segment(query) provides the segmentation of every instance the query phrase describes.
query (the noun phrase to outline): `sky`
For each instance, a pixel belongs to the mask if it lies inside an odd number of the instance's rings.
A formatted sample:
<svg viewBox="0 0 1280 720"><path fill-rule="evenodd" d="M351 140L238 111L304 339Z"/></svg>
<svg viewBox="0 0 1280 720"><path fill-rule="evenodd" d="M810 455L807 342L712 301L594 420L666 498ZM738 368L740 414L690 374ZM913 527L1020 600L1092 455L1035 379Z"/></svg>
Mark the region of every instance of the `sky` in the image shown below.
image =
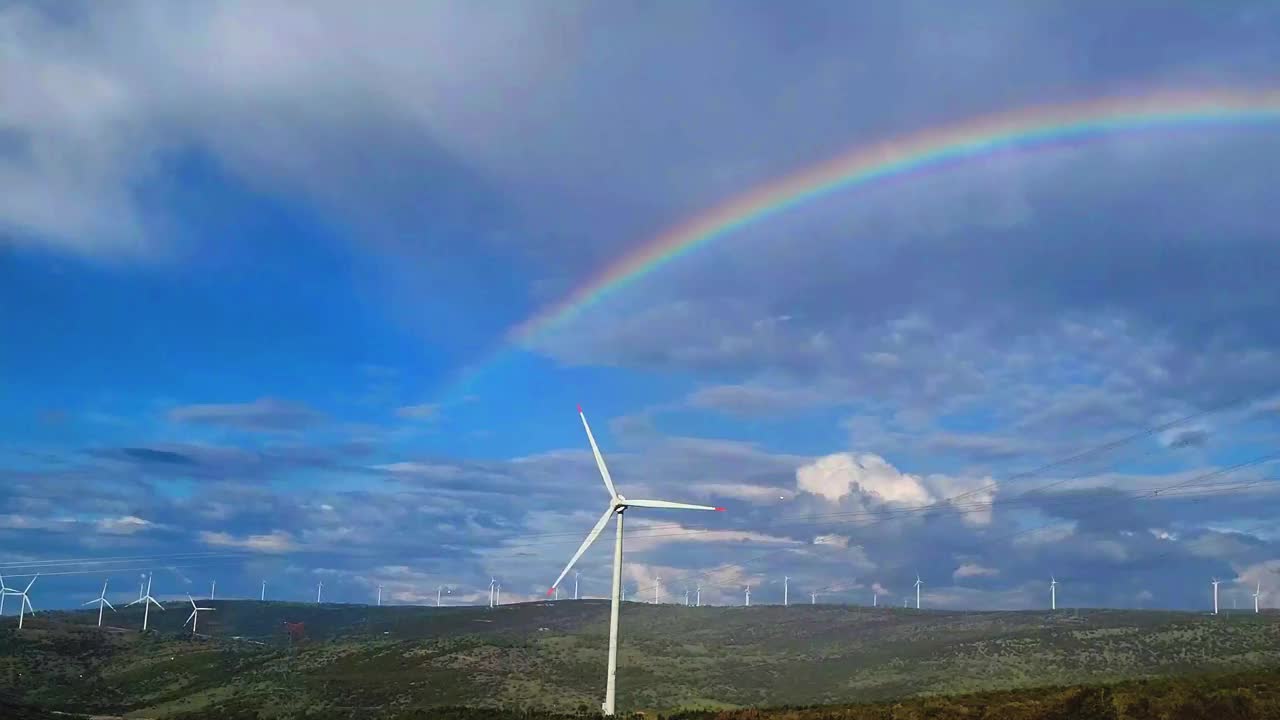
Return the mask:
<svg viewBox="0 0 1280 720"><path fill-rule="evenodd" d="M575 408L582 404L622 494L725 506L726 513L631 510L624 575L629 598L676 601L701 584L703 603L781 602L784 576L794 599L898 605L919 575L927 608L1044 608L1055 577L1060 605L1207 609L1216 576L1226 605L1280 605L1280 540L1273 522L1280 484L1280 290L1280 122L1186 124L985 155L827 194L734 229L532 334L517 331L659 236L751 191L855 149L1028 108L1161 93L1280 91L1280 6L1273 2L968 2L962 8L931 2L381 2L374 10L343 2L120 3L0 4L0 516L0 566L11 588L42 572L31 594L37 610L83 603L109 578L109 596L126 600L149 571L160 599L207 594L288 599L372 602L381 584L386 603L484 602L495 577L507 602L541 598L608 502ZM580 562L582 596L608 594L609 542L600 542Z"/></svg>

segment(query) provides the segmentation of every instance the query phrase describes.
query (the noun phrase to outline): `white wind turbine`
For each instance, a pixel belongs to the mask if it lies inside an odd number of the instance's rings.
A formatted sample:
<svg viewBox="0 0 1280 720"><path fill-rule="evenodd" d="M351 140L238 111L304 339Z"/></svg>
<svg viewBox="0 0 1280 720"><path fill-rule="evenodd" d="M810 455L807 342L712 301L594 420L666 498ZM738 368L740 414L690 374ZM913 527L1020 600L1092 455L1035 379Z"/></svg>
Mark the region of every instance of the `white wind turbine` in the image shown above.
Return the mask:
<svg viewBox="0 0 1280 720"><path fill-rule="evenodd" d="M784 575L784 607L789 606L789 577Z"/></svg>
<svg viewBox="0 0 1280 720"><path fill-rule="evenodd" d="M152 579L149 574L146 585L145 594L140 598L130 603L125 607L130 606L143 602L144 608L144 621L142 629L144 633L148 629L149 617L149 607L153 604L163 611L163 606L151 596L151 583Z"/></svg>
<svg viewBox="0 0 1280 720"><path fill-rule="evenodd" d="M573 599L578 601L579 597L579 571L574 571L574 594Z"/></svg>
<svg viewBox="0 0 1280 720"><path fill-rule="evenodd" d="M1056 578L1051 575L1051 581L1050 585L1051 591L1051 610L1056 610Z"/></svg>
<svg viewBox="0 0 1280 720"><path fill-rule="evenodd" d="M451 594L451 589L447 588L443 585L437 586L437 598L436 607L442 607L442 592L449 593Z"/></svg>
<svg viewBox="0 0 1280 720"><path fill-rule="evenodd" d="M654 591L654 604L659 604L661 601L661 583L662 579L661 576L657 576L656 579Z"/></svg>
<svg viewBox="0 0 1280 720"><path fill-rule="evenodd" d="M191 623L193 637L196 633L196 629L198 622L198 613L202 611L212 611L215 609L213 608L198 607L188 592L189 600L193 609L191 614L184 623L184 628L187 623Z"/></svg>
<svg viewBox="0 0 1280 720"><path fill-rule="evenodd" d="M104 607L110 607L115 613L115 609L105 597L106 590L109 580L104 580L104 584L99 598L91 600L82 605L90 605L95 603L99 604L99 614L97 626L100 627L102 626Z"/></svg>
<svg viewBox="0 0 1280 720"><path fill-rule="evenodd" d="M210 600L214 600L216 593L216 580L212 580L211 585Z"/></svg>
<svg viewBox="0 0 1280 720"><path fill-rule="evenodd" d="M921 605L921 591L922 581L919 575L917 573L917 578L914 584L915 589L916 593L916 609L920 609Z"/></svg>
<svg viewBox="0 0 1280 720"><path fill-rule="evenodd" d="M1218 593L1218 588L1220 581L1215 577L1211 582L1213 589L1213 614L1216 615L1219 613Z"/></svg>
<svg viewBox="0 0 1280 720"><path fill-rule="evenodd" d="M381 606L381 600L383 587L380 583L377 587L377 598L376 602L379 607Z"/></svg>
<svg viewBox="0 0 1280 720"><path fill-rule="evenodd" d="M695 601L695 606L700 608L701 604L700 600L701 592L701 585L699 582L696 586Z"/></svg>
<svg viewBox="0 0 1280 720"><path fill-rule="evenodd" d="M1252 596L1254 601L1255 610L1255 614L1258 614L1260 611L1259 607L1260 591L1260 582L1258 582L1255 592Z"/></svg>
<svg viewBox="0 0 1280 720"><path fill-rule="evenodd" d="M321 594L323 585L323 581L318 581L317 590L316 603L319 604L321 603Z"/></svg>
<svg viewBox="0 0 1280 720"><path fill-rule="evenodd" d="M262 580L261 588L260 601L265 601L266 579Z"/></svg>
<svg viewBox="0 0 1280 720"><path fill-rule="evenodd" d="M495 594L496 578L491 576L491 581L489 587L489 607L493 608L495 604Z"/></svg>
<svg viewBox="0 0 1280 720"><path fill-rule="evenodd" d="M621 604L623 528L624 511L632 507L722 511L722 508L657 500L629 500L617 493L606 465L580 406L578 410L604 484L610 496L609 505L548 592L549 596L581 556L600 534L611 518L616 517L616 531L614 551L611 599L609 653L605 697L602 707L604 715L613 716L615 708L619 608Z"/></svg>
<svg viewBox="0 0 1280 720"><path fill-rule="evenodd" d="M30 602L28 593L36 580L39 576L38 572L23 590L19 591L12 589L5 590L8 594L20 597L20 612L19 616L18 629L22 629L24 617L26 612L34 613L34 610Z"/></svg>
<svg viewBox="0 0 1280 720"><path fill-rule="evenodd" d="M750 606L750 585L745 586L745 606L748 607Z"/></svg>
<svg viewBox="0 0 1280 720"><path fill-rule="evenodd" d="M816 605L816 592L812 592L810 593L811 597L811 605Z"/></svg>
<svg viewBox="0 0 1280 720"><path fill-rule="evenodd" d="M684 606L686 607L690 606L690 590L686 587L684 593Z"/></svg>
<svg viewBox="0 0 1280 720"><path fill-rule="evenodd" d="M4 598L12 594L19 594L13 589L6 586L2 575L0 575L0 616L3 616Z"/></svg>

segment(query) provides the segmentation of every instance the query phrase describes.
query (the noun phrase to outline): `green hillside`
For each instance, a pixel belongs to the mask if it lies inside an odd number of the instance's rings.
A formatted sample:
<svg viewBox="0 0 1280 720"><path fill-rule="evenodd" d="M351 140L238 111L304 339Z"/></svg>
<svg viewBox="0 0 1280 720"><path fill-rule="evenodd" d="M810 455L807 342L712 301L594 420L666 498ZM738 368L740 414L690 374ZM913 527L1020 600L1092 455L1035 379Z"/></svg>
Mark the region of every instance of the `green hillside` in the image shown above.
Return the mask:
<svg viewBox="0 0 1280 720"><path fill-rule="evenodd" d="M141 634L137 608L109 617L115 629L97 630L95 613L40 613L19 634L8 617L0 628L0 688L13 702L68 711L170 718L194 710L250 708L266 717L287 717L307 709L335 716L368 717L371 710L450 706L538 708L568 712L597 708L602 694L607 628L605 603L592 601L509 605L498 609L385 607L214 601L215 611L201 615L202 637L193 639L180 628L188 613L179 606L151 614L153 633ZM864 702L988 690L1095 683L1198 672L1280 667L1280 614L1235 613L1213 616L1184 613L1112 610L966 613L826 606L695 608L627 603L623 609L618 702L622 709L664 710ZM291 646L284 622L305 623L306 639Z"/></svg>

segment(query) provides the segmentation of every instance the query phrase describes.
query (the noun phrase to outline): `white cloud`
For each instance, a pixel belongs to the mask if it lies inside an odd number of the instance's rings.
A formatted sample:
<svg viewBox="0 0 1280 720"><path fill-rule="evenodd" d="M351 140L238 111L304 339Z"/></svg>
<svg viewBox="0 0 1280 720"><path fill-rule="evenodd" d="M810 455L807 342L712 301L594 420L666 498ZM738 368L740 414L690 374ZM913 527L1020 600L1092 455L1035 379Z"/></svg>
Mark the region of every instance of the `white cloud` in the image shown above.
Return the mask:
<svg viewBox="0 0 1280 720"><path fill-rule="evenodd" d="M225 532L218 532L202 531L199 535L200 541L207 545L222 547L235 548L264 553L275 553L288 552L296 547L293 537L289 532L277 530L267 534L260 534L237 537Z"/></svg>
<svg viewBox="0 0 1280 720"><path fill-rule="evenodd" d="M925 487L919 477L901 473L879 456L872 454L837 453L820 458L796 471L797 489L837 501L856 492L874 495L883 502L913 505L920 505L933 502L934 498Z"/></svg>
<svg viewBox="0 0 1280 720"><path fill-rule="evenodd" d="M439 406L438 404L425 403L400 407L396 411L396 415L401 418L417 420L427 420L434 419L438 416Z"/></svg>
<svg viewBox="0 0 1280 720"><path fill-rule="evenodd" d="M973 563L964 563L955 570L952 575L954 579L959 579L971 577L992 577L997 576L1001 573L998 569L986 567Z"/></svg>
<svg viewBox="0 0 1280 720"><path fill-rule="evenodd" d="M153 527L153 523L135 516L124 516L115 518L104 518L95 522L95 527L99 532L117 535L131 535Z"/></svg>

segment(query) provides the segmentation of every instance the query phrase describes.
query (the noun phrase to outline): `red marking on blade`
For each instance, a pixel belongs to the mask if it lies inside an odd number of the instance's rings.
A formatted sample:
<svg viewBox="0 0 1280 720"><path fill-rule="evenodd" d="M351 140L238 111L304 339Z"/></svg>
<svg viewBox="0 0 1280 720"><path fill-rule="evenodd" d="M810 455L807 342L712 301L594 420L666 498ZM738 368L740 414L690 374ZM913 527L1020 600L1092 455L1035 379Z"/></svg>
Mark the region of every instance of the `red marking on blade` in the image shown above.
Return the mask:
<svg viewBox="0 0 1280 720"><path fill-rule="evenodd" d="M725 512L727 508L721 507L717 507L716 506L715 511L720 512Z"/></svg>
<svg viewBox="0 0 1280 720"><path fill-rule="evenodd" d="M554 593L555 588L553 587L547 591L547 596L549 597L553 595Z"/></svg>
<svg viewBox="0 0 1280 720"><path fill-rule="evenodd" d="M577 409L580 414L583 412L582 409L582 407L579 403L577 406Z"/></svg>

